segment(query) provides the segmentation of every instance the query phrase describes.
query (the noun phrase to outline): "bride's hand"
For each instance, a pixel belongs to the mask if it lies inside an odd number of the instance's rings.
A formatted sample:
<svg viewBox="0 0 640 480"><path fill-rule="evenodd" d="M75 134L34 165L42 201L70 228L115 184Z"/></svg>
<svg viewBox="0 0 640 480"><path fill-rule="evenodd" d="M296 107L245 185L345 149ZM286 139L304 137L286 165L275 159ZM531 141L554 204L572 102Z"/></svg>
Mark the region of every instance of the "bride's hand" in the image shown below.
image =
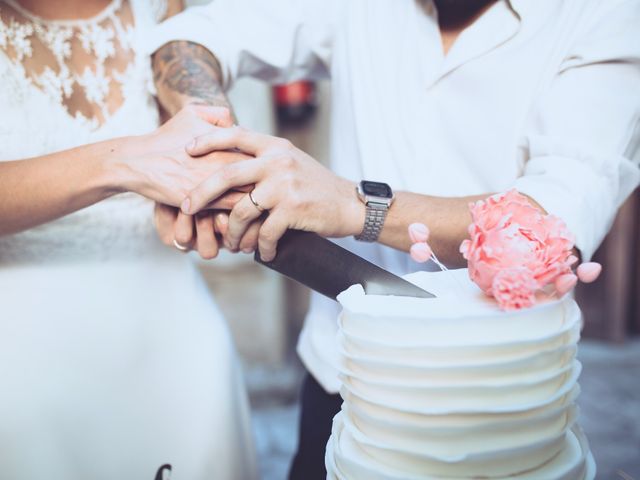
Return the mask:
<svg viewBox="0 0 640 480"><path fill-rule="evenodd" d="M186 107L170 120L151 134L130 138L125 141L117 155L118 161L115 167L119 173L122 191L131 191L161 203L173 206L179 206L187 193L202 181L226 165L249 158L245 155L237 152L217 151L203 157L194 158L187 154L184 146L195 136L209 132L213 129L213 125L224 126L230 125L231 119L228 109L221 107L191 105Z"/></svg>
<svg viewBox="0 0 640 480"><path fill-rule="evenodd" d="M211 208L194 215L187 215L181 212L178 208L162 204L156 203L154 215L155 225L160 239L165 245L173 247L179 246L187 251L196 250L202 258L207 260L217 257L220 249L228 243L226 239L228 231L228 213L240 199L244 197L251 187L247 187L230 192L220 198L210 205ZM253 228L241 242L241 248L245 251L253 251L257 242L258 228Z"/></svg>
<svg viewBox="0 0 640 480"><path fill-rule="evenodd" d="M222 212L230 210L253 186L240 187L224 195L207 206L207 210L197 215L185 215L173 206L183 200L185 188L190 188L225 165L248 159L247 155L238 152L220 151L195 159L186 154L183 146L201 132L210 132L214 126L230 126L232 122L230 111L223 107L189 105L154 133L135 140L134 150L140 150L140 156L131 161L134 180L128 188L156 201L155 222L160 239L168 246L178 245L186 250L196 249L203 258L208 259L216 257L222 242L226 239L228 220L228 215ZM256 247L258 227L250 229L240 245L239 250L251 251Z"/></svg>

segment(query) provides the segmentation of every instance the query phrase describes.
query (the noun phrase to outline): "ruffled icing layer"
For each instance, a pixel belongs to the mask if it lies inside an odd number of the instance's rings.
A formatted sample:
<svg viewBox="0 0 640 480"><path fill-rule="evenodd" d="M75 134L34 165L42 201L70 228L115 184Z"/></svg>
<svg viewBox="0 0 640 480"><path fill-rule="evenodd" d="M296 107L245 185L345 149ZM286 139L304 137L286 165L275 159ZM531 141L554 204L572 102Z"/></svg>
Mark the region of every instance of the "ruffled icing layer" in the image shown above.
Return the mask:
<svg viewBox="0 0 640 480"><path fill-rule="evenodd" d="M352 437L342 422L342 412L335 417L332 432L332 436L327 446L326 463L328 480L351 480L356 479L379 480L443 480L478 480L477 474L465 475L441 475L431 472L410 473L406 468L395 469L386 464L384 460L372 456L361 448L360 444ZM558 453L536 468L514 474L489 477L498 480L506 479L527 480L591 480L595 478L596 470L594 461L589 449L586 438L578 426L575 426L566 433Z"/></svg>
<svg viewBox="0 0 640 480"><path fill-rule="evenodd" d="M580 310L571 298L544 302L532 309L514 312L501 312L467 277L466 271L423 273L406 276L409 280L437 294L437 299L366 296L360 286L352 287L338 297L344 308L339 320L343 408L334 421L333 432L327 448L327 466L330 478L412 479L449 478L534 478L578 480L594 478L593 465L586 441L575 423L577 414L575 400L579 392L577 381L581 367L575 357L581 322Z"/></svg>

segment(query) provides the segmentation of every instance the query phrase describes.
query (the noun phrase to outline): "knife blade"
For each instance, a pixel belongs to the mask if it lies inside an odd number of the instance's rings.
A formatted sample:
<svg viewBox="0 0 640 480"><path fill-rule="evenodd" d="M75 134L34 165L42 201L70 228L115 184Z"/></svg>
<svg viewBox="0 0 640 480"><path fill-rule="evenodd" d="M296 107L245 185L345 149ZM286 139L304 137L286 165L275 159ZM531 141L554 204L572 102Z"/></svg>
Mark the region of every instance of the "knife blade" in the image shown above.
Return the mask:
<svg viewBox="0 0 640 480"><path fill-rule="evenodd" d="M387 271L326 239L314 233L294 230L290 230L279 240L277 254L274 260L267 262L262 260L257 250L254 257L255 261L292 279L334 300L343 291L355 284L361 284L367 294L380 295L392 295L425 298L432 298L436 296L420 288L410 282Z"/></svg>

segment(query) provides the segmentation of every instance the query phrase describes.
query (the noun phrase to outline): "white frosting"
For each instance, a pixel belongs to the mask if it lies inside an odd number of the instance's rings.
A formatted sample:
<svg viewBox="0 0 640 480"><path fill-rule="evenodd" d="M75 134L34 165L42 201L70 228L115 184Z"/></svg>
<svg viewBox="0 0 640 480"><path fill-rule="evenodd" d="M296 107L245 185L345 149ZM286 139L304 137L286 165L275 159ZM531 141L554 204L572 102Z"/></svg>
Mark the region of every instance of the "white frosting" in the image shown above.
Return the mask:
<svg viewBox="0 0 640 480"><path fill-rule="evenodd" d="M579 390L577 382L581 367L575 357L581 322L580 310L570 297L555 300L541 299L535 308L504 313L469 280L466 270L412 274L405 278L436 294L436 299L367 296L358 284L338 296L344 310L339 318L343 407L341 413L336 416L326 458L329 479L446 479L501 478L560 480L594 479L595 468L583 435L575 423L577 413L575 403Z"/></svg>

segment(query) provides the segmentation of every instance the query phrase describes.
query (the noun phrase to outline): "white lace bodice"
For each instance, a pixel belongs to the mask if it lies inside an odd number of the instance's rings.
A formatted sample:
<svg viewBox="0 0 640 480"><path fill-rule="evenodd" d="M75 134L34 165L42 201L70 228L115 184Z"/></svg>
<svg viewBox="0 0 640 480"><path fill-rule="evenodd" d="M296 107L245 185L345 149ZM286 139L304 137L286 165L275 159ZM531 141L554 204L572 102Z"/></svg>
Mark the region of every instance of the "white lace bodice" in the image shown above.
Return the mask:
<svg viewBox="0 0 640 480"><path fill-rule="evenodd" d="M0 112L0 161L15 160L37 156L111 138L147 133L158 126L158 111L153 95L150 61L138 47L146 31L164 16L167 0L113 0L102 12L90 19L76 20L46 20L30 13L13 0L0 0ZM0 264L94 259L110 259L120 256L138 256L157 244L153 230L151 202L131 194L115 197L58 220L16 235L0 237Z"/></svg>

